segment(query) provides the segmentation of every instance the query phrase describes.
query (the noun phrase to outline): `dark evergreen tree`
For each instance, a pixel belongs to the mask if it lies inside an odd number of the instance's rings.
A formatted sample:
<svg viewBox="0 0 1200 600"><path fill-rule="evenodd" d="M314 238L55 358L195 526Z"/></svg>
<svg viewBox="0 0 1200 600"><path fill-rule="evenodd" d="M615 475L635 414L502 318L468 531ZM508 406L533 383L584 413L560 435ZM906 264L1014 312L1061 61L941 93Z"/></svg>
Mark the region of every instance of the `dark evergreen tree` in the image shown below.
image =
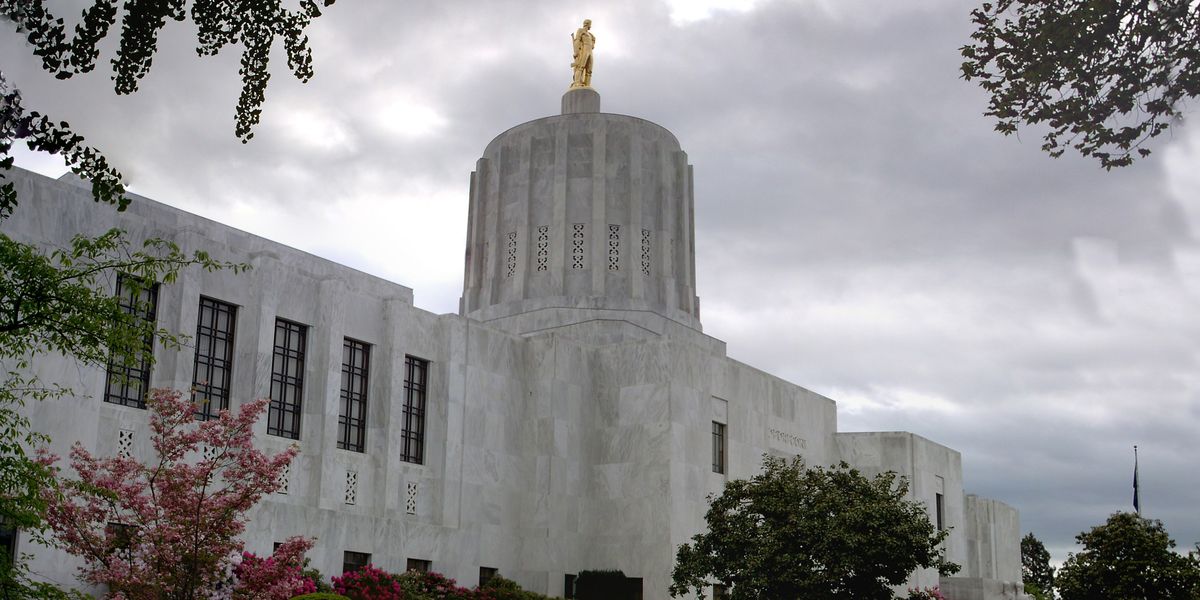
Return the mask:
<svg viewBox="0 0 1200 600"><path fill-rule="evenodd" d="M1041 541L1033 533L1028 533L1021 539L1022 576L1027 592L1037 597L1046 598L1052 598L1053 594L1055 570L1050 565L1050 555Z"/></svg>

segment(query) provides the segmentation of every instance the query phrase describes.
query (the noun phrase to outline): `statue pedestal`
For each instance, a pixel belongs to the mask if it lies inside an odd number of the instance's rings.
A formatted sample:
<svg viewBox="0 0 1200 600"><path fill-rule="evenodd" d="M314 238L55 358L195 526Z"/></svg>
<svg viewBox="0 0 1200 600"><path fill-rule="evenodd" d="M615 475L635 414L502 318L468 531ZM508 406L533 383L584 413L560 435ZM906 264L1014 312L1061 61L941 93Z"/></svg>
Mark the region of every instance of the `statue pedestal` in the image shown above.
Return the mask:
<svg viewBox="0 0 1200 600"><path fill-rule="evenodd" d="M562 114L591 113L596 113L600 112L600 95L592 88L589 87L569 89L562 97Z"/></svg>

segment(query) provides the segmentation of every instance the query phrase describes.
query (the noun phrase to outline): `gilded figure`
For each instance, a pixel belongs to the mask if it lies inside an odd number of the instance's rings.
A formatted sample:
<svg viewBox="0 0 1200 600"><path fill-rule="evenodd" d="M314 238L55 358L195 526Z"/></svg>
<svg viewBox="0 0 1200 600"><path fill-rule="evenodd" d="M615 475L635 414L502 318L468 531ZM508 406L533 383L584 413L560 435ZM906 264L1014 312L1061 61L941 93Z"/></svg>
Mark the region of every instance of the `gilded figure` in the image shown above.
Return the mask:
<svg viewBox="0 0 1200 600"><path fill-rule="evenodd" d="M573 70L573 79L570 89L581 88L589 88L593 69L593 49L595 42L595 36L590 32L591 20L586 18L579 29L572 35L573 45L573 55L574 59L571 65Z"/></svg>

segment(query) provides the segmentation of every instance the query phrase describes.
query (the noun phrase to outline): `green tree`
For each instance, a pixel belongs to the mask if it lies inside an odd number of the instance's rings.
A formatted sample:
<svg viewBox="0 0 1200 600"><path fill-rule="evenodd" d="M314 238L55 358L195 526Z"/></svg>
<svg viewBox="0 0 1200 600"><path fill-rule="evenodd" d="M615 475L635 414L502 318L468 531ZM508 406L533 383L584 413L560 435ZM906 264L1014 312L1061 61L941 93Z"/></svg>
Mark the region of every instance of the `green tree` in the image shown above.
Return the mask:
<svg viewBox="0 0 1200 600"><path fill-rule="evenodd" d="M730 481L721 495L711 498L705 518L709 529L678 549L670 590L671 596L681 596L717 583L729 587L731 600L773 600L854 598L858 600L892 599L891 586L903 584L917 568L936 568L943 576L955 573L960 567L945 560L944 550L938 547L949 533L935 529L922 503L907 500L908 482L890 471L870 479L845 464L829 468L807 468L800 458L789 461L765 455L762 472L750 479Z"/></svg>
<svg viewBox="0 0 1200 600"><path fill-rule="evenodd" d="M1086 157L1095 157L1105 169L1126 166L1151 153L1145 146L1149 139L1161 135L1180 114L1185 100L1200 93L1200 4L1187 0L993 0L972 11L975 28L971 43L961 48L963 78L976 81L991 96L984 115L996 118L996 130L1006 135L1015 133L1020 125L1044 125L1049 129L1044 135L1042 149L1057 158L1070 146Z"/></svg>
<svg viewBox="0 0 1200 600"><path fill-rule="evenodd" d="M1119 512L1110 516L1106 523L1076 536L1076 541L1084 547L1079 553L1070 555L1058 572L1055 585L1061 600L1194 600L1200 597L1200 560L1195 553L1185 556L1174 551L1175 543L1168 535L1160 521L1147 519L1133 513Z"/></svg>
<svg viewBox="0 0 1200 600"><path fill-rule="evenodd" d="M154 356L146 351L146 340L151 339L168 348L179 348L183 338L129 313L111 293L117 274L130 275L127 282L173 282L183 269L193 265L208 270L229 268L236 272L247 267L216 260L201 251L186 253L171 242L154 238L135 248L115 229L94 238L77 236L68 248L46 251L13 240L0 232L0 344L0 506L0 524L40 534L46 507L42 492L55 486L51 472L28 455L28 450L47 441L44 435L34 432L19 408L29 401L41 401L72 393L69 389L40 381L29 369L38 356L54 354L70 357L87 366L104 369L110 361L129 367L144 358L151 362ZM10 562L0 560L0 597L20 598L53 595L51 588L29 582L21 560Z"/></svg>
<svg viewBox="0 0 1200 600"><path fill-rule="evenodd" d="M41 491L54 484L48 470L28 458L27 449L45 442L18 410L23 403L61 396L71 390L45 385L29 374L29 365L42 353L58 353L93 367L103 367L109 359L129 363L142 355L148 337L167 347L177 346L182 338L128 316L108 293L117 274L135 275L131 280L169 282L184 268L194 264L208 269L244 267L213 260L202 252L186 253L168 241L152 239L139 246L129 242L119 230L113 230L94 238L76 237L69 247L47 251L0 234L0 471L0 526L36 532L43 530ZM111 61L116 94L131 94L151 68L160 33L168 21L192 20L197 32L197 54L211 57L230 45L240 45L242 90L235 110L235 135L245 142L253 137L252 128L259 122L269 76L269 52L276 39L282 38L291 72L303 82L314 75L306 28L321 12L314 0L299 0L299 10L284 9L282 0L127 0L119 10L117 0L95 0L85 7L73 32L47 8L47 0L0 0L0 17L24 37L46 71L61 80L93 70L100 55L100 45L121 17L116 54ZM11 144L22 140L31 150L60 154L71 171L91 183L93 199L124 210L128 203L121 174L67 124L23 107L20 92L0 73L0 181L12 166ZM29 580L20 559L0 562L0 598L51 597L62 593ZM18 200L12 181L0 184L0 225L14 213ZM320 0L327 8L335 0Z"/></svg>
<svg viewBox="0 0 1200 600"><path fill-rule="evenodd" d="M1053 597L1054 579L1054 568L1050 566L1050 555L1041 541L1033 533L1028 533L1021 540L1022 577L1026 588L1026 592L1040 599Z"/></svg>

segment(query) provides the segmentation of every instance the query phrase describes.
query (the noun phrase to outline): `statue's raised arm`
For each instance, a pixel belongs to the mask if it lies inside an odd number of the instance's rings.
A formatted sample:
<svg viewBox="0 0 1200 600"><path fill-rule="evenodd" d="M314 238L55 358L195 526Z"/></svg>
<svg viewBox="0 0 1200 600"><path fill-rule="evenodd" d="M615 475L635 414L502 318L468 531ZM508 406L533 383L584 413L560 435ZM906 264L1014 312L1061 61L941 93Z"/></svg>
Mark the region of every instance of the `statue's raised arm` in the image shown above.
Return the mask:
<svg viewBox="0 0 1200 600"><path fill-rule="evenodd" d="M591 20L585 19L581 27L572 35L573 47L573 61L571 65L573 70L573 79L570 89L590 87L593 64L593 50L595 42L595 36L590 32Z"/></svg>

